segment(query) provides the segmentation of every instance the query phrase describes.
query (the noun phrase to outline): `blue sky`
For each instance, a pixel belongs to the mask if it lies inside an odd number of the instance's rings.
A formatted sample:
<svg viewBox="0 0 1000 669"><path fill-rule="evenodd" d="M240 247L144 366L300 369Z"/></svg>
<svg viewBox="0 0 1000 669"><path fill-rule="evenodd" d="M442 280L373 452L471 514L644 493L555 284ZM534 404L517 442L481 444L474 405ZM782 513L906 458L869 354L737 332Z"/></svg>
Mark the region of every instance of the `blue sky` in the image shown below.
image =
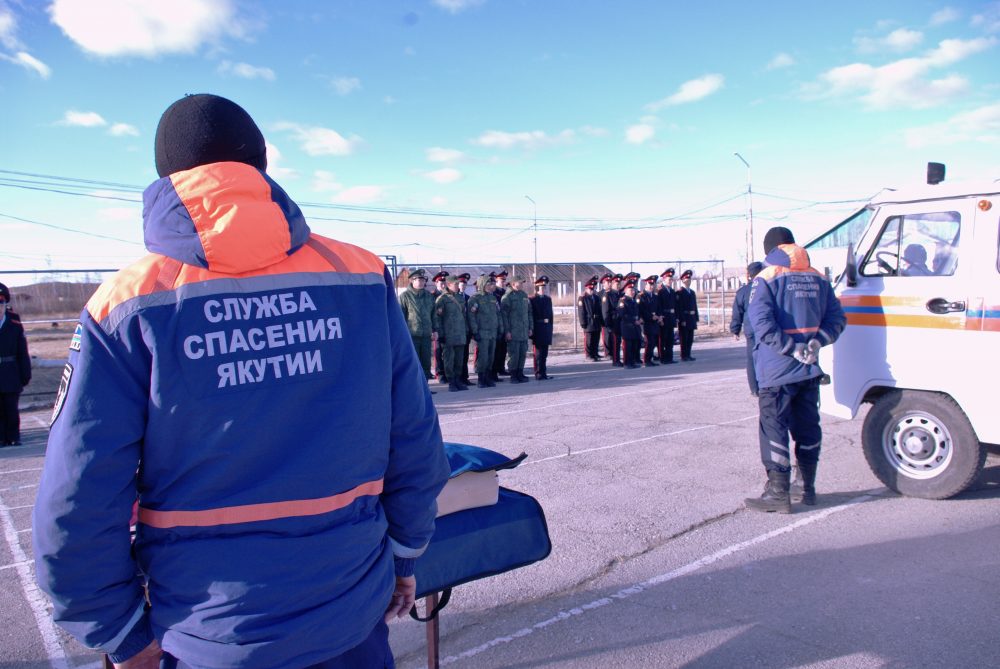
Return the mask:
<svg viewBox="0 0 1000 669"><path fill-rule="evenodd" d="M269 173L300 203L317 232L400 257L403 262L531 262L535 251L533 219L537 206L539 262L721 258L733 264L744 262L747 170L734 151L751 163L757 241L771 224L789 225L803 242L836 222L881 187L921 182L927 160L947 162L949 179L1000 178L1000 2L840 1L834 10L804 2L701 2L574 0L290 0L286 2L215 0L0 0L0 268L119 267L142 254L140 190L153 181L153 136L161 111L185 93L210 92L232 98L255 117L269 143Z"/></svg>

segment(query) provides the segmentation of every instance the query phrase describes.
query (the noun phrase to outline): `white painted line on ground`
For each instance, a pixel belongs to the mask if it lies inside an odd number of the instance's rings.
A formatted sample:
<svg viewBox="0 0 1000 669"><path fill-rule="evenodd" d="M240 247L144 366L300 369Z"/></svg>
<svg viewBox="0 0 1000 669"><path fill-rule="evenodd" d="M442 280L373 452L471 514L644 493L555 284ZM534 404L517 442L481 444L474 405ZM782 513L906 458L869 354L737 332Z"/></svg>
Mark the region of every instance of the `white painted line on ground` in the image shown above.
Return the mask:
<svg viewBox="0 0 1000 669"><path fill-rule="evenodd" d="M478 655L492 648L530 635L551 625L583 615L592 610L606 606L641 593L651 588L687 575L732 555L780 536L825 519L832 515L874 497L866 494L855 498L843 504L820 511L811 513L806 517L782 527L742 542L734 544L673 570L622 589L610 595L567 610L559 611L556 615L514 632L509 635L501 636L457 654L441 658L440 665L446 665Z"/></svg>
<svg viewBox="0 0 1000 669"><path fill-rule="evenodd" d="M34 488L38 487L38 484L23 484L25 485L7 487L5 488L0 488L0 492L4 492L20 490Z"/></svg>
<svg viewBox="0 0 1000 669"><path fill-rule="evenodd" d="M1 502L0 503L0 511L7 511L31 508L34 506L32 505L23 505L11 507L8 507Z"/></svg>
<svg viewBox="0 0 1000 669"><path fill-rule="evenodd" d="M36 468L30 468L18 469L12 470L0 471L0 475L9 474L40 471L42 470L41 466Z"/></svg>
<svg viewBox="0 0 1000 669"><path fill-rule="evenodd" d="M473 420L477 420L487 416L491 418L507 415L536 411L544 411L563 406L578 405L585 402L604 402L611 399L654 393L659 393L713 383L731 377L737 379L738 375L727 373L722 376L716 376L710 379L695 382L642 390L632 390L612 395L591 393L586 397L564 402L546 404L542 406L533 406L500 412L481 412L473 415L451 420L439 420L439 424L443 426Z"/></svg>
<svg viewBox="0 0 1000 669"><path fill-rule="evenodd" d="M12 563L6 565L0 566L0 572L7 569L16 568L22 565L29 565L34 563L34 560L29 559L25 561Z"/></svg>
<svg viewBox="0 0 1000 669"><path fill-rule="evenodd" d="M66 654L59 641L58 633L48 612L46 599L33 580L30 566L31 562L22 548L9 510L0 498L0 520L3 526L3 533L15 562L13 564L19 578L25 598L33 613L50 666L56 669L68 669Z"/></svg>
<svg viewBox="0 0 1000 669"><path fill-rule="evenodd" d="M616 448L661 438L673 436L741 422L756 418L758 418L758 413L753 415L720 423L713 423L695 427L691 427L651 436L610 445L578 450L574 450L568 453L552 456L524 462L523 465L528 465L541 463L553 460Z"/></svg>

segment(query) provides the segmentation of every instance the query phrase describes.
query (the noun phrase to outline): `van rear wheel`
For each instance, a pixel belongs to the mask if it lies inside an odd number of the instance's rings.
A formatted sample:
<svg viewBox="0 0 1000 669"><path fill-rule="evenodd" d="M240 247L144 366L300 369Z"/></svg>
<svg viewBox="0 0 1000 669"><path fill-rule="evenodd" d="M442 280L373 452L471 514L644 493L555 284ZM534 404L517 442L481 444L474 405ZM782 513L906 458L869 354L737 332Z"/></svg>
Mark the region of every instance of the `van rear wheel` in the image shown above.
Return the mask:
<svg viewBox="0 0 1000 669"><path fill-rule="evenodd" d="M964 491L977 479L985 464L986 450L979 442L969 420L954 400L940 393L902 390L889 392L877 400L865 419L862 434L863 448L867 462L877 478L889 488L903 495L931 499L945 499Z"/></svg>

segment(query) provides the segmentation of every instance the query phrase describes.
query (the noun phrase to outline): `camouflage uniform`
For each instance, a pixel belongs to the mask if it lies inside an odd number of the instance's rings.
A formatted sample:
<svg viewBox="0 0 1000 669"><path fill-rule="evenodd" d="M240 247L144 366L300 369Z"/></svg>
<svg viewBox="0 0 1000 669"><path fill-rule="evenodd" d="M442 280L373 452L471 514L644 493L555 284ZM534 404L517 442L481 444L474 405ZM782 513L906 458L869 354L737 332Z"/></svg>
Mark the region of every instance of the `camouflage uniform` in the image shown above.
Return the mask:
<svg viewBox="0 0 1000 669"><path fill-rule="evenodd" d="M468 300L468 316L469 328L476 343L476 369L479 387L489 387L495 385L491 379L497 338L504 335L501 320L499 306L496 301L493 292L486 293L486 285L491 280L489 276L485 275L478 278L476 283L477 293Z"/></svg>
<svg viewBox="0 0 1000 669"><path fill-rule="evenodd" d="M461 382L461 358L466 343L467 325L464 300L456 292L454 277L449 277L448 290L438 297L433 315L433 328L438 334L438 342L442 349L445 375L449 382L450 390L467 389Z"/></svg>
<svg viewBox="0 0 1000 669"><path fill-rule="evenodd" d="M524 382L528 380L523 373L527 350L528 340L531 334L532 320L531 306L527 294L522 290L515 290L510 286L501 301L501 309L504 331L510 338L507 344L507 366L513 382Z"/></svg>
<svg viewBox="0 0 1000 669"><path fill-rule="evenodd" d="M426 289L416 290L411 285L400 295L399 302L425 376L429 379L433 378L431 372L431 356L432 346L431 337L433 325L432 323L435 300L434 296Z"/></svg>

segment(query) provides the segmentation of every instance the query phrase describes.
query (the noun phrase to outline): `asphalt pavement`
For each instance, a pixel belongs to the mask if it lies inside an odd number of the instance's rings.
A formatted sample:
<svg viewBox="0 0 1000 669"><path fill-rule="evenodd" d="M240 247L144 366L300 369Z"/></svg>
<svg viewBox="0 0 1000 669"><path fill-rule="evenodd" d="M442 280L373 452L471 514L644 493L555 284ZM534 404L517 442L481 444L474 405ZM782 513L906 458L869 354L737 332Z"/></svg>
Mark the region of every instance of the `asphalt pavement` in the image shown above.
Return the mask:
<svg viewBox="0 0 1000 669"><path fill-rule="evenodd" d="M633 370L612 369L608 363L586 363L579 354L551 357L553 380L449 394L443 386L436 395L444 438L529 457L518 469L501 472L501 484L537 497L545 509L553 545L552 555L532 566L458 587L441 617L440 657L444 667L1000 667L1000 459L993 455L978 487L953 500L934 502L898 497L882 487L866 467L859 443L861 416L850 422L825 418L816 508L796 505L792 515L758 514L743 509L743 497L759 494L765 481L756 444L756 406L746 387L743 344L723 340L695 345L696 362ZM97 656L76 644L51 623L46 598L34 588L30 546L30 513L44 450L46 411L25 415L25 445L0 452L0 669L97 666ZM400 669L425 667L425 625L407 619L390 625L391 640Z"/></svg>

